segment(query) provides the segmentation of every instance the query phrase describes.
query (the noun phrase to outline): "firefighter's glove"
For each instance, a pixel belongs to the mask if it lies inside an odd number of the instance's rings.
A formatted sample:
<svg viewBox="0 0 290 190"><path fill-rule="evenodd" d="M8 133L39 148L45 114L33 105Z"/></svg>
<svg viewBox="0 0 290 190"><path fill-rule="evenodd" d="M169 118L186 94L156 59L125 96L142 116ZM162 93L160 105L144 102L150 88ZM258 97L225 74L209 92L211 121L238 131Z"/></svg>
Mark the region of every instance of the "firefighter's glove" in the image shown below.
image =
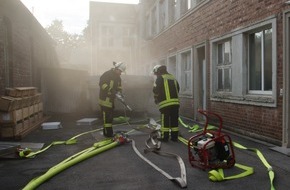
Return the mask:
<svg viewBox="0 0 290 190"><path fill-rule="evenodd" d="M121 92L117 92L116 96L120 99L123 100L124 100L124 96Z"/></svg>
<svg viewBox="0 0 290 190"><path fill-rule="evenodd" d="M107 97L109 97L112 101L115 97L115 95L113 93L109 92L107 93Z"/></svg>

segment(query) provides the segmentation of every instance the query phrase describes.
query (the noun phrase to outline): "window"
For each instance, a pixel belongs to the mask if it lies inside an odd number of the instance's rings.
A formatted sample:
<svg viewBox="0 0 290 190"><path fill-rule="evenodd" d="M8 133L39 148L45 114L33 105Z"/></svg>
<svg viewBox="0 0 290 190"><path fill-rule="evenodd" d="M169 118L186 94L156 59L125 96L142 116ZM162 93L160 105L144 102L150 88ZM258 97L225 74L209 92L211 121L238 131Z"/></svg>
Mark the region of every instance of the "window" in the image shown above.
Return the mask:
<svg viewBox="0 0 290 190"><path fill-rule="evenodd" d="M220 91L231 91L232 81L231 67L232 65L231 45L231 41L226 41L222 43L219 43L217 46L217 55L218 59L217 68L217 90Z"/></svg>
<svg viewBox="0 0 290 190"><path fill-rule="evenodd" d="M191 55L191 51L186 51L188 52L181 53L181 87L181 91L186 94L191 94L192 88L191 75L192 71Z"/></svg>
<svg viewBox="0 0 290 190"><path fill-rule="evenodd" d="M187 8L188 10L192 8L192 0L187 0Z"/></svg>
<svg viewBox="0 0 290 190"><path fill-rule="evenodd" d="M113 26L104 25L103 27L102 25L101 32L101 46L104 47L113 47L114 45L114 30Z"/></svg>
<svg viewBox="0 0 290 190"><path fill-rule="evenodd" d="M166 23L165 25L166 17L166 7L165 0L161 0L159 3L159 30L162 31L165 27Z"/></svg>
<svg viewBox="0 0 290 190"><path fill-rule="evenodd" d="M200 3L204 1L205 0L192 0L188 2L190 4L190 8L193 8L199 5Z"/></svg>
<svg viewBox="0 0 290 190"><path fill-rule="evenodd" d="M264 106L267 107L273 107L277 106L277 60L275 59L277 56L277 22L275 18L272 18L238 30L234 32L212 40L211 45L212 49L211 54L212 67L211 68L211 100L243 104Z"/></svg>
<svg viewBox="0 0 290 190"><path fill-rule="evenodd" d="M151 14L152 22L151 27L151 31L153 36L157 34L157 16L156 7L154 7Z"/></svg>
<svg viewBox="0 0 290 190"><path fill-rule="evenodd" d="M252 93L271 93L272 89L272 29L267 29L252 33L249 36L249 92Z"/></svg>
<svg viewBox="0 0 290 190"><path fill-rule="evenodd" d="M123 27L122 34L122 46L128 48L133 47L134 45L134 28L130 27Z"/></svg>
<svg viewBox="0 0 290 190"><path fill-rule="evenodd" d="M177 18L177 0L170 0L169 3L169 23L172 23L170 24L174 23Z"/></svg>
<svg viewBox="0 0 290 190"><path fill-rule="evenodd" d="M168 72L175 76L176 78L177 76L176 61L176 56L173 56L168 59L168 64L167 69L168 67Z"/></svg>
<svg viewBox="0 0 290 190"><path fill-rule="evenodd" d="M150 14L148 14L147 16L146 14L145 23L145 37L148 38L151 36L150 27Z"/></svg>
<svg viewBox="0 0 290 190"><path fill-rule="evenodd" d="M190 1L192 0L184 0L179 2L180 8L180 16L186 13L191 7L189 6L191 6L191 2Z"/></svg>

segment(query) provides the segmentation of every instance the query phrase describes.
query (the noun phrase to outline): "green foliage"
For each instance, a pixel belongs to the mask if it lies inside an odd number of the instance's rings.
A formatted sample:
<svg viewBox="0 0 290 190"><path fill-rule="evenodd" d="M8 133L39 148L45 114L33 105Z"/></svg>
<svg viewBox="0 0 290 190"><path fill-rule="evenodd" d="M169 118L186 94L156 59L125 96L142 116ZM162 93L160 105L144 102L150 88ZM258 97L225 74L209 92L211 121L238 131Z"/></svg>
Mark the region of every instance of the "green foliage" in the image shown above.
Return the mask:
<svg viewBox="0 0 290 190"><path fill-rule="evenodd" d="M57 19L52 21L52 24L47 27L46 30L48 33L56 43L58 45L65 46L63 47L70 48L76 48L84 44L85 43L84 36L82 35L75 34L71 34L65 31L63 25L62 21Z"/></svg>
<svg viewBox="0 0 290 190"><path fill-rule="evenodd" d="M60 20L56 19L52 21L51 25L45 28L47 32L55 42L56 44L56 49L60 63L61 64L71 64L72 60L73 54L76 54L76 52L80 52L81 50L86 48L89 46L87 42L89 34L88 32L89 30L87 26L83 31L83 35L75 34L71 34L64 30L63 22Z"/></svg>

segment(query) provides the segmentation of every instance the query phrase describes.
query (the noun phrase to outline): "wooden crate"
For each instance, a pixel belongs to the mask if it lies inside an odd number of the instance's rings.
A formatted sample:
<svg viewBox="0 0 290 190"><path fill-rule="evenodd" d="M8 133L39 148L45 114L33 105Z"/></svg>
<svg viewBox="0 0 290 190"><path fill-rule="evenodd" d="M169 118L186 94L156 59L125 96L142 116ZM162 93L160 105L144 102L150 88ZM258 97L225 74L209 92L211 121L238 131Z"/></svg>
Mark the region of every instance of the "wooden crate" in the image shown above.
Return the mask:
<svg viewBox="0 0 290 190"><path fill-rule="evenodd" d="M39 112L39 104L38 103L33 105L34 109L35 114L36 113Z"/></svg>
<svg viewBox="0 0 290 190"><path fill-rule="evenodd" d="M33 116L31 115L35 114L35 112L34 105L32 105L28 107L29 111L29 116Z"/></svg>
<svg viewBox="0 0 290 190"><path fill-rule="evenodd" d="M38 118L37 115L38 114L34 114L30 116L29 119L31 124L32 124L36 123Z"/></svg>
<svg viewBox="0 0 290 190"><path fill-rule="evenodd" d="M37 88L35 87L16 87L14 88L7 88L5 89L7 96L16 97L20 97L35 96L33 95L37 94Z"/></svg>
<svg viewBox="0 0 290 190"><path fill-rule="evenodd" d="M41 93L37 93L34 97L34 103L38 103L42 102L42 94Z"/></svg>
<svg viewBox="0 0 290 190"><path fill-rule="evenodd" d="M7 96L16 97L22 97L23 96L23 92L15 89L16 88L7 88L5 89L6 93Z"/></svg>
<svg viewBox="0 0 290 190"><path fill-rule="evenodd" d="M0 99L0 111L7 111L5 112L11 111L17 109L21 108L20 107L21 102L21 98L17 98L8 96L2 96Z"/></svg>
<svg viewBox="0 0 290 190"><path fill-rule="evenodd" d="M22 94L22 97L30 96L36 92L36 87L16 87L15 89Z"/></svg>
<svg viewBox="0 0 290 190"><path fill-rule="evenodd" d="M30 116L29 107L24 107L26 108L22 108L23 112L23 116L22 119L25 119L29 117Z"/></svg>
<svg viewBox="0 0 290 190"><path fill-rule="evenodd" d="M0 112L0 123L13 123L15 124L19 121L23 119L23 109L20 109L16 110L8 112Z"/></svg>
<svg viewBox="0 0 290 190"><path fill-rule="evenodd" d="M41 112L43 111L43 103L41 101L38 105L38 111Z"/></svg>
<svg viewBox="0 0 290 190"><path fill-rule="evenodd" d="M26 118L28 119L23 120L23 131L27 131L31 129L30 128L32 127L31 123L32 124L30 121L30 118Z"/></svg>
<svg viewBox="0 0 290 190"><path fill-rule="evenodd" d="M20 123L19 123L15 125L8 126L4 126L0 128L1 130L1 138L14 138L20 135L24 131L23 124L21 121Z"/></svg>

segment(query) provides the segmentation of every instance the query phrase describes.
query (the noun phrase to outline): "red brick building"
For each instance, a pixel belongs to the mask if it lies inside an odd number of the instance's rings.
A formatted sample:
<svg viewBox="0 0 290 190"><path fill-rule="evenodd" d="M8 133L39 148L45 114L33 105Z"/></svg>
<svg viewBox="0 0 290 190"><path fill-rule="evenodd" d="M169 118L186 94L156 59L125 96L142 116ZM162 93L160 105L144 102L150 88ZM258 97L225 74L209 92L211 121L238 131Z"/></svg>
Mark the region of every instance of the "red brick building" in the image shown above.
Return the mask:
<svg viewBox="0 0 290 190"><path fill-rule="evenodd" d="M146 41L142 44L141 51L142 66L148 71L156 64L166 64L169 71L175 75L181 84L181 115L198 120L202 119L197 112L198 108L205 109L220 114L224 121L224 128L245 135L286 147L290 147L289 98L289 45L290 3L285 0L280 1L274 0L254 0L250 1L238 0L158 0L154 1L142 0L140 6L142 15L141 22L142 35Z"/></svg>
<svg viewBox="0 0 290 190"><path fill-rule="evenodd" d="M58 65L56 54L54 48L53 42L45 30L25 6L18 0L0 0L0 80L0 95L4 95L6 87L13 87L36 86L40 91L41 87L40 81L41 75L41 68L48 66Z"/></svg>

